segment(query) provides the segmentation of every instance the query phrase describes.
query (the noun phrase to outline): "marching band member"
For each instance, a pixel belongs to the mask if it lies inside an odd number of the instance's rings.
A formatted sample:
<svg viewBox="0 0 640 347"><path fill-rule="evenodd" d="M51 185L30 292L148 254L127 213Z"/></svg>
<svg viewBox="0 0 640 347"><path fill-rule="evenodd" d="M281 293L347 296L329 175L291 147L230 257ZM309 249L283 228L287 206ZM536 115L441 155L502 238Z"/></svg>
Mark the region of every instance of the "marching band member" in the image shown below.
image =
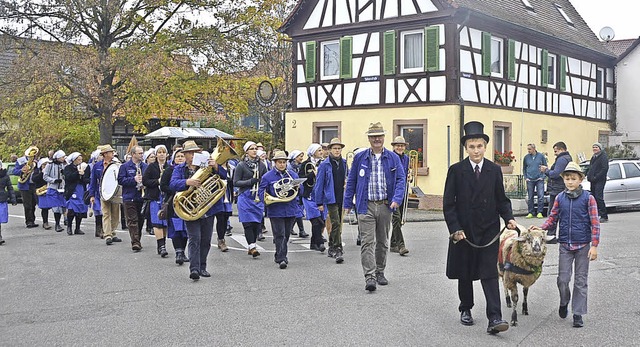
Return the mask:
<svg viewBox="0 0 640 347"><path fill-rule="evenodd" d="M91 181L89 190L90 202L95 206L97 202L101 205L102 219L102 225L103 235L106 245L112 245L113 242L123 242L120 238L115 235L115 230L120 218L120 206L121 204L103 199L100 192L100 188L104 169L108 167L112 162L117 162L115 155L115 151L109 144L97 146L104 159L96 162L91 171Z"/></svg>
<svg viewBox="0 0 640 347"><path fill-rule="evenodd" d="M324 245L322 234L325 222L326 215L326 211L321 211L313 199L313 191L316 181L316 177L317 165L323 157L323 152L320 144L312 143L307 150L308 159L301 164L299 174L300 178L308 179L302 184L303 188L302 197L306 218L312 223L312 233L310 243L310 249L322 252L326 249Z"/></svg>
<svg viewBox="0 0 640 347"><path fill-rule="evenodd" d="M288 261L287 254L288 250L287 245L289 238L289 230L292 228L295 221L295 217L299 209L295 198L287 202L275 202L269 205L265 201L265 193L273 197L278 197L279 193L286 193L279 190L289 189L293 187L287 187L285 181L291 181L299 176L294 172L287 170L287 157L284 151L276 151L273 160L276 166L264 175L260 182L258 194L261 202L265 203L267 215L270 220L276 249L274 259L281 269L285 269L288 265Z"/></svg>
<svg viewBox="0 0 640 347"><path fill-rule="evenodd" d="M249 141L244 144L243 148L245 155L242 160L236 167L233 180L233 185L239 189L238 192L237 204L239 220L243 226L248 247L248 254L255 257L260 255L256 247L256 242L261 232L261 224L263 220L263 214L264 206L257 196L260 179L267 171L266 166L262 163L257 155L257 147L254 141Z"/></svg>
<svg viewBox="0 0 640 347"><path fill-rule="evenodd" d="M0 162L0 245L3 245L5 242L2 237L1 230L1 225L7 223L8 223L8 202L11 202L14 207L17 203L15 193L9 175L7 174L7 170L3 168L1 159Z"/></svg>
<svg viewBox="0 0 640 347"><path fill-rule="evenodd" d="M94 200L94 203L90 203L90 207L94 215L95 225L95 237L103 238L103 231L102 212L101 208L100 199ZM103 160L102 154L100 152L100 148L91 153L89 164L89 172L91 173L96 163ZM87 188L90 194L92 189L91 184Z"/></svg>
<svg viewBox="0 0 640 347"><path fill-rule="evenodd" d="M25 182L18 182L18 189L21 195L25 218L26 228L34 228L40 226L35 223L35 216L36 196L35 192L36 188L32 180L33 173L31 173ZM28 165L30 159L25 154L25 156L18 158L14 167L12 174L19 177L24 173L26 174L30 169ZM31 158L31 160L37 160L37 158Z"/></svg>
<svg viewBox="0 0 640 347"><path fill-rule="evenodd" d="M148 201L148 212L153 230L157 243L157 253L163 258L169 256L166 248L167 226L167 219L162 220L158 218L158 212L161 208L164 200L164 197L160 189L160 181L163 173L169 166L167 159L167 148L163 145L157 145L154 150L156 160L150 163L143 174L142 181L145 188L144 193L144 199Z"/></svg>
<svg viewBox="0 0 640 347"><path fill-rule="evenodd" d="M362 237L361 256L361 261L365 278L365 290L371 292L376 290L378 284L385 285L389 283L384 274L388 245L388 240L392 211L398 208L402 202L405 189L405 174L397 155L384 148L384 140L385 132L381 123L371 123L367 132L370 148L355 155L347 180L344 201L345 213L349 213L351 209L355 208L358 218L358 229ZM355 205L353 201L355 196Z"/></svg>
<svg viewBox="0 0 640 347"><path fill-rule="evenodd" d="M155 235L154 227L151 218L150 204L150 200L146 198L146 193L143 197L144 201L143 208L143 215L144 219L140 222L140 230L142 230L143 224L146 228L147 233L150 235ZM143 162L147 164L147 168L153 163L157 161L156 148L153 147L144 152L143 157ZM164 147L167 148L163 145L159 145Z"/></svg>
<svg viewBox="0 0 640 347"><path fill-rule="evenodd" d="M207 258L211 245L211 240L213 231L214 215L223 209L223 202L221 198L200 218L194 221L185 221L188 237L188 243L190 266L190 279L197 280L201 277L211 277L210 273L206 270L207 264ZM187 190L191 186L198 188L203 183L198 179L190 178L199 170L198 166L193 165L194 153L202 150L195 142L190 140L184 143L182 152L185 157L186 162L175 167L170 182L170 188L178 192ZM226 170L219 166L214 159L209 158L208 165L213 168L213 173L218 174L221 179L226 179L227 175Z"/></svg>
<svg viewBox="0 0 640 347"><path fill-rule="evenodd" d="M227 231L229 219L232 214L233 192L233 170L227 160L226 162L220 166L227 172L227 185L225 190L225 194L223 198L223 209L215 214L217 239L217 247L222 252L227 252L228 250L225 239L225 235Z"/></svg>
<svg viewBox="0 0 640 347"><path fill-rule="evenodd" d="M176 192L170 188L170 182L175 167L185 162L185 157L181 147L174 147L174 151L171 159L171 163L162 174L160 186L161 191L164 193L163 199L168 203L165 218L167 222L168 232L168 236L172 241L176 255L175 262L179 265L189 261L185 254L185 250L187 247L188 234L187 233L185 222L176 215L173 208L173 196Z"/></svg>
<svg viewBox="0 0 640 347"><path fill-rule="evenodd" d="M36 188L36 192L40 187L46 186L47 184L43 177L43 173L45 166L52 161L47 157L46 157L39 160L36 168L33 173L32 178ZM37 195L38 203L39 208L40 206L42 221L43 219L43 227L45 230L49 230L52 228L48 222L48 217L50 208L42 208L42 200L46 199L46 195Z"/></svg>
<svg viewBox="0 0 640 347"><path fill-rule="evenodd" d="M299 237L304 238L309 236L305 231L303 221L304 213L304 209L301 198L301 194L298 194L296 200L298 203L299 211L296 215L296 223L299 230L299 234L295 232L293 226L290 231L290 235L299 235ZM298 173L301 165L304 159L304 153L299 150L293 150L289 156L289 162L287 166L287 170L292 171Z"/></svg>
<svg viewBox="0 0 640 347"><path fill-rule="evenodd" d="M402 205L392 213L392 233L390 241L390 252L399 253L402 257L410 252L405 246L402 230L403 207ZM401 163L407 175L407 185L409 182L409 156L404 153L408 144L403 136L397 136L392 143L394 153L398 155ZM405 190L405 196L409 192Z"/></svg>
<svg viewBox="0 0 640 347"><path fill-rule="evenodd" d="M321 162L318 168L318 174L313 194L315 203L320 211L324 212L324 206L326 206L331 226L331 230L329 234L329 245L328 256L335 258L336 263L342 263L344 260L341 234L342 224L342 209L345 183L348 172L345 158L341 157L341 152L344 146L338 138L333 138L329 144L329 154L327 158Z"/></svg>
<svg viewBox="0 0 640 347"><path fill-rule="evenodd" d="M265 165L266 169L267 172L271 170L272 166L272 164L270 160L268 160L266 150L265 152L264 148L259 142L258 145L257 155L260 161ZM258 236L258 241L262 241L265 240L265 236L263 234L267 233L268 231L266 228L265 221L265 217L266 211L263 215L261 222L261 232Z"/></svg>
<svg viewBox="0 0 640 347"><path fill-rule="evenodd" d="M329 143L325 143L327 142L321 144L323 152L323 155L321 160L317 163L318 165L329 157ZM325 230L327 234L329 238L329 236L332 229L332 225L331 220L325 212L325 224L323 230L323 234ZM328 240L323 236L323 242L325 242Z"/></svg>
<svg viewBox="0 0 640 347"><path fill-rule="evenodd" d="M41 201L41 208L51 208L54 213L55 223L55 231L60 232L64 230L60 223L64 207L66 206L66 202L64 198L64 182L63 171L66 154L62 150L58 150L53 155L53 162L45 167L43 173L43 177L47 184L46 198Z"/></svg>
<svg viewBox="0 0 640 347"><path fill-rule="evenodd" d="M142 191L143 186L142 181L142 175L147 165L142 160L144 151L142 147L138 146L134 146L131 150L131 159L120 166L118 176L118 182L122 187L122 198L128 230L130 235L132 248L133 252L138 252L142 249L141 240L141 230L143 218L142 207L143 204Z"/></svg>
<svg viewBox="0 0 640 347"><path fill-rule="evenodd" d="M67 158L67 164L64 169L65 188L64 193L64 197L66 201L67 217L67 234L72 235L73 233L81 235L86 234L80 228L82 219L86 217L88 208L83 199L87 184L91 182L90 171L86 171L87 165L83 160L81 154L77 152L72 152ZM76 226L75 231L72 231L72 223L75 216L76 222Z"/></svg>

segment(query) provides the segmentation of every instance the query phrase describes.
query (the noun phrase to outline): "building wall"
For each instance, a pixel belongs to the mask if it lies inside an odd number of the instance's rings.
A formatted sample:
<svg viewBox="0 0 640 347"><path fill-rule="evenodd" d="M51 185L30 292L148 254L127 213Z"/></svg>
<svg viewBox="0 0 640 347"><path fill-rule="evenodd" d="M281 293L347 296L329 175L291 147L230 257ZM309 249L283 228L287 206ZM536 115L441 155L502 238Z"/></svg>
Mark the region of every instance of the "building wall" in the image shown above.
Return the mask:
<svg viewBox="0 0 640 347"><path fill-rule="evenodd" d="M314 138L314 130L318 125L329 124L338 126L340 139L346 146L343 152L343 156L356 148L369 146L366 133L370 123L380 121L387 132L385 139L385 147L390 149L394 136L394 123L405 120L419 120L426 121L426 145L424 150L425 168L420 169L417 183L424 193L434 195L442 195L448 166L460 160L460 113L458 105L340 110L294 112L286 113L286 150L291 151L297 149L305 151ZM577 162L577 153L584 152L586 159L590 158L592 143L598 140L600 132L608 131L607 122L573 117L562 117L505 110L466 106L465 111L465 122L476 120L485 124L485 131L491 139L487 153L487 159L493 160L493 127L497 124L510 127L509 146L517 158L513 165L515 174L521 173L522 158L526 153L526 144L535 143L540 153L548 153L553 164L553 144L559 141L564 141ZM542 130L547 130L547 142L542 144Z"/></svg>
<svg viewBox="0 0 640 347"><path fill-rule="evenodd" d="M638 98L638 90L640 90L640 59L640 45L635 50L627 55L616 67L617 89L617 130L621 135L611 137L612 144L619 144L623 143L632 145L635 149L636 153L640 155L640 98Z"/></svg>

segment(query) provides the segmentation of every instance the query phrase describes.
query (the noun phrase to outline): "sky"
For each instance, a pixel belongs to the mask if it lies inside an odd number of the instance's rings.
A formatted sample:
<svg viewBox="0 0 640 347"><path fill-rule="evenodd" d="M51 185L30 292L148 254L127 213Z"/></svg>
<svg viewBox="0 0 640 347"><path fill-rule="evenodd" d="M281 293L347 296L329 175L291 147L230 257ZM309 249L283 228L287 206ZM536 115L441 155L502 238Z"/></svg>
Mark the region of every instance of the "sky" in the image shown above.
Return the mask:
<svg viewBox="0 0 640 347"><path fill-rule="evenodd" d="M608 26L614 30L615 34L614 40L629 39L637 39L640 35L640 25L638 22L638 16L635 10L638 0L570 0L572 4L597 36L599 32L603 27Z"/></svg>

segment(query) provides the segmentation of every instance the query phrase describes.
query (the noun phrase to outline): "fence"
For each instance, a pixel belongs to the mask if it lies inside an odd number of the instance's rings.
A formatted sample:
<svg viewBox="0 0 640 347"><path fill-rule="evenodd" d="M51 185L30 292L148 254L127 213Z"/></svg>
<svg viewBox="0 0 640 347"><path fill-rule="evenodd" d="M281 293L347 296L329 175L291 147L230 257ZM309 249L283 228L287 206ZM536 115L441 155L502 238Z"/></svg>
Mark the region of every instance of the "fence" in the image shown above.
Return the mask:
<svg viewBox="0 0 640 347"><path fill-rule="evenodd" d="M525 181L523 175L503 175L503 181L505 189L506 194L509 198L516 199L525 199L527 195L527 190Z"/></svg>

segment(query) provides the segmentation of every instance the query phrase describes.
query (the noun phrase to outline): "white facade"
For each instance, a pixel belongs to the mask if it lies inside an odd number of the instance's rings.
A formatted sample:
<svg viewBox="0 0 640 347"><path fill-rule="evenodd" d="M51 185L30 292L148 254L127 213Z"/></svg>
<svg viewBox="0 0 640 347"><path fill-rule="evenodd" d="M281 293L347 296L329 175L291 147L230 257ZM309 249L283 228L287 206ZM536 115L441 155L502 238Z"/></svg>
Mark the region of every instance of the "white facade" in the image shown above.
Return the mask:
<svg viewBox="0 0 640 347"><path fill-rule="evenodd" d="M640 88L640 45L639 45L619 62L616 67L617 91L616 110L617 136L610 136L611 145L623 144L627 144L633 147L636 153L640 155L640 98L638 92Z"/></svg>

